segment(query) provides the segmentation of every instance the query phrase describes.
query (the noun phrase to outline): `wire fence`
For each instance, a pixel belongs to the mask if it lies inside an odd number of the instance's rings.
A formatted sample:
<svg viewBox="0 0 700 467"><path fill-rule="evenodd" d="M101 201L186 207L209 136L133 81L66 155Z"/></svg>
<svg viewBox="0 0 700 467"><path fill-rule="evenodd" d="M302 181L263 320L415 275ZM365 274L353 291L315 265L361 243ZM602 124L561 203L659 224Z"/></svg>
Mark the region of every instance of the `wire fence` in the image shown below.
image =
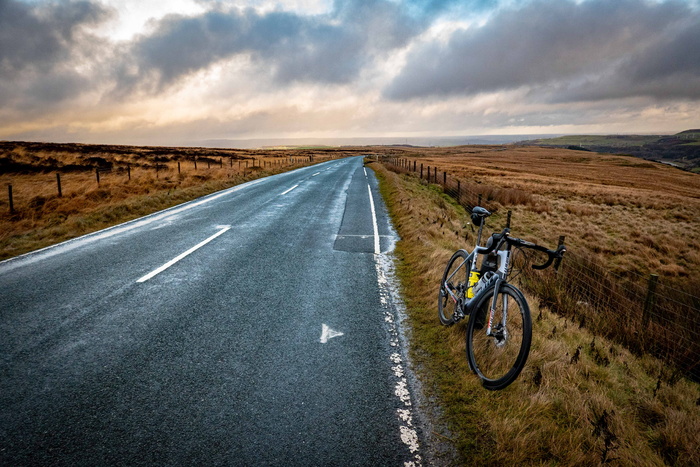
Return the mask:
<svg viewBox="0 0 700 467"><path fill-rule="evenodd" d="M671 379L686 375L695 380L700 380L700 297L660 283L656 275L645 276L631 272L626 278L611 272L602 258L567 242L567 254L557 271L536 271L523 266L521 279L525 287L537 295L544 305L593 332L623 345L635 354L650 353L673 365L668 374ZM394 172L412 175L442 187L443 191L468 210L478 205L489 208L489 204L496 201L503 206L531 203L533 194L518 190L485 186L455 177L445 171L407 159L386 157L378 159Z"/></svg>

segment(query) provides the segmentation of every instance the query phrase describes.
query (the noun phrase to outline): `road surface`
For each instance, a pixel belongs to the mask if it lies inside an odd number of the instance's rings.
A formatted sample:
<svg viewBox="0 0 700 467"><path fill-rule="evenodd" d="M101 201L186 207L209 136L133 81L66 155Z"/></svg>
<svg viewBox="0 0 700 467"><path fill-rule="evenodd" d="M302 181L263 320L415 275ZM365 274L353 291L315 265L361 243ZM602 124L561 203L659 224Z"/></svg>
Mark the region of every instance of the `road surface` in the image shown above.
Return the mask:
<svg viewBox="0 0 700 467"><path fill-rule="evenodd" d="M420 465L422 431L414 417L411 390L386 275L387 255L395 240L372 170L364 169L361 157L333 161L254 181L168 210L0 264L0 465L406 465Z"/></svg>

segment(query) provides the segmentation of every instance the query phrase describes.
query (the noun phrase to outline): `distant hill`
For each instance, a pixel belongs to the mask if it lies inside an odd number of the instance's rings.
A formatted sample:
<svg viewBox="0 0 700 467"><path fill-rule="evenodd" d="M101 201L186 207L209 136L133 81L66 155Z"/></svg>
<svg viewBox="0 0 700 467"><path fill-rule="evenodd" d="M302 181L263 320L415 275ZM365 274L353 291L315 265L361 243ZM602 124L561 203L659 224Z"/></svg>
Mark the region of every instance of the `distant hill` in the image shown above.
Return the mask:
<svg viewBox="0 0 700 467"><path fill-rule="evenodd" d="M524 141L519 144L566 148L603 153L627 154L642 158L671 164L689 170L700 173L700 129L691 129L672 135L571 135L552 138Z"/></svg>

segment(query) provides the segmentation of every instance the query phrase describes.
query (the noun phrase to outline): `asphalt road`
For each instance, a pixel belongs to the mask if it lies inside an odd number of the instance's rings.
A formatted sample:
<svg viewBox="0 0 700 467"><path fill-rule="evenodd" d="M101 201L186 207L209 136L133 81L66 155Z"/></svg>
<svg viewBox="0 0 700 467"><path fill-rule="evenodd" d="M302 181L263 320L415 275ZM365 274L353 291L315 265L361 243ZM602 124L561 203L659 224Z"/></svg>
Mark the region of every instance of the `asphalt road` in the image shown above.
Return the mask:
<svg viewBox="0 0 700 467"><path fill-rule="evenodd" d="M421 430L413 416L410 389L385 274L386 254L395 239L372 171L364 168L360 157L329 162L259 180L156 214L0 264L0 465L401 465L421 462Z"/></svg>

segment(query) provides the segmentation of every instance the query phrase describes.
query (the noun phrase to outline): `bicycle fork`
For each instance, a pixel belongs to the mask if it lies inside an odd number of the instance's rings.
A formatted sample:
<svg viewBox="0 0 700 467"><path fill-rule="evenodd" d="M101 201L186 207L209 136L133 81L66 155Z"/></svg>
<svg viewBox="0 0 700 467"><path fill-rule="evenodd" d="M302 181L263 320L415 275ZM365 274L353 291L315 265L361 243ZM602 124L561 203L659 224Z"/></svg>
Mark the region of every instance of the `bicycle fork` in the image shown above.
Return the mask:
<svg viewBox="0 0 700 467"><path fill-rule="evenodd" d="M489 337L495 337L495 346L500 347L504 345L507 339L507 332L506 325L508 309L508 302L507 297L504 293L502 307L502 314L500 322L493 326L493 320L495 315L499 293L502 280L499 276L494 283L494 291L489 312L489 316L486 334Z"/></svg>

